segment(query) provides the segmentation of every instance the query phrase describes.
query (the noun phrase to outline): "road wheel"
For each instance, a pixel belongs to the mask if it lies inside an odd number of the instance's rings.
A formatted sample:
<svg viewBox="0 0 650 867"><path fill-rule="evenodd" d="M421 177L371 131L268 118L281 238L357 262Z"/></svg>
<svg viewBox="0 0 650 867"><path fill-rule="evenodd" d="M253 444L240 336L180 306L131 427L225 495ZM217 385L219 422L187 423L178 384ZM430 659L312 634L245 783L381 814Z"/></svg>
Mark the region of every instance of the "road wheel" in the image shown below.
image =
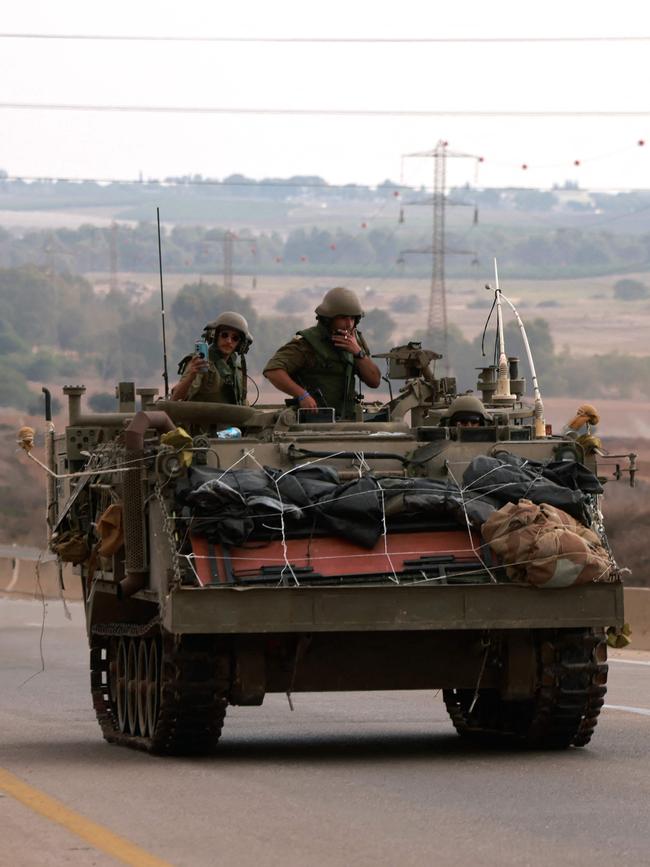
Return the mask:
<svg viewBox="0 0 650 867"><path fill-rule="evenodd" d="M137 675L136 684L137 706L137 718L138 728L141 734L146 737L149 733L148 725L147 710L148 674L148 648L146 639L139 639L137 647Z"/></svg>
<svg viewBox="0 0 650 867"><path fill-rule="evenodd" d="M135 735L138 733L137 680L138 667L137 662L137 648L136 641L132 638L128 640L127 663L127 708L128 730L131 735Z"/></svg>
<svg viewBox="0 0 650 867"><path fill-rule="evenodd" d="M158 645L157 639L153 638L149 645L147 660L147 685L146 702L147 734L152 735L155 730L158 718L160 687L160 667Z"/></svg>
<svg viewBox="0 0 650 867"><path fill-rule="evenodd" d="M127 641L123 637L119 639L117 647L116 678L116 701L117 719L119 731L124 733L128 731L127 700L128 684L127 661L128 654L127 645Z"/></svg>

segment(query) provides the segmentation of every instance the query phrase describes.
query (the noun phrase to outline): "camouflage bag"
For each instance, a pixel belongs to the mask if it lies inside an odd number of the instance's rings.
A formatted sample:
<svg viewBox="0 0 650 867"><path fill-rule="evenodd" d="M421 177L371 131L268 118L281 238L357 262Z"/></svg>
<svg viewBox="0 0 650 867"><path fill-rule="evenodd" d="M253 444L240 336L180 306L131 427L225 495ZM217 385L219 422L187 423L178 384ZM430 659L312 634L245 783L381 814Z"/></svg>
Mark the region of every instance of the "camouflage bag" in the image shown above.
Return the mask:
<svg viewBox="0 0 650 867"><path fill-rule="evenodd" d="M85 536L81 533L67 530L63 532L57 537L52 539L50 546L52 552L56 554L58 558L64 562L69 562L74 565L78 565L84 562L88 559L90 553Z"/></svg>
<svg viewBox="0 0 650 867"><path fill-rule="evenodd" d="M116 553L123 546L124 540L122 507L121 504L115 503L109 506L102 514L97 523L97 532L100 538L100 543L98 549L99 555L103 557L109 557Z"/></svg>
<svg viewBox="0 0 650 867"><path fill-rule="evenodd" d="M482 533L496 557L506 566L506 573L511 580L525 582L538 586L555 588L611 579L614 567L598 536L563 511L547 504L537 505L523 498L518 504L510 503L490 516L482 528Z"/></svg>

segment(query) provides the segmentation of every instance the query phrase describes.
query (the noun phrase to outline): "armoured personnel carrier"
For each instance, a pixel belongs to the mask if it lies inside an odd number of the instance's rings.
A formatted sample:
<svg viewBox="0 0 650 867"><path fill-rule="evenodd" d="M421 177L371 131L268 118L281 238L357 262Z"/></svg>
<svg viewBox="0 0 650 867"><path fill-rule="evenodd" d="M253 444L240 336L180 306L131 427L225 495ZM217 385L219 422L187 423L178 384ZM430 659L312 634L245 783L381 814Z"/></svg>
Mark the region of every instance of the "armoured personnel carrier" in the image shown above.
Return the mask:
<svg viewBox="0 0 650 867"><path fill-rule="evenodd" d="M316 691L441 689L452 723L463 738L508 740L535 747L562 748L589 743L607 690L607 629L618 634L623 626L623 594L619 571L607 548L599 505L598 441L592 436L577 436L581 424L596 420L588 406L561 435L552 435L540 415L540 405L527 405L516 359L510 359L505 391L500 367L482 369L478 383L484 412L477 426L455 425L450 410L459 406L454 379L436 376L437 354L411 342L383 355L398 393L383 405L359 405L355 421L339 421L289 406L247 407L156 399L156 389L136 389L132 383L119 384L116 412L88 413L82 406L83 386L66 386L69 418L65 433L51 436L50 545L62 559L76 563L83 589L89 642L92 702L105 740L158 753L207 753L216 747L228 705L261 705L266 694ZM465 410L479 399L465 395ZM238 437L223 437L234 426Z"/></svg>

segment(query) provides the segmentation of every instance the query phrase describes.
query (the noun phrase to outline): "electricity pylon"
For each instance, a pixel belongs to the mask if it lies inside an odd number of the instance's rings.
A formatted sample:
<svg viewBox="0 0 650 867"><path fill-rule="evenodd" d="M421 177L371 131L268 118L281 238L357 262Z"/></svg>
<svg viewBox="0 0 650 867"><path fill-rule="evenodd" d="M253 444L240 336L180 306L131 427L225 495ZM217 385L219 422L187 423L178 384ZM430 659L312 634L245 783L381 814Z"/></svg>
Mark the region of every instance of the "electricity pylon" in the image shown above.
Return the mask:
<svg viewBox="0 0 650 867"><path fill-rule="evenodd" d="M432 242L430 250L416 250L403 252L429 252L432 256L432 266L427 323L427 338L431 341L434 337L442 343L441 350L444 357L446 372L449 373L448 346L448 329L445 272L445 258L448 253L472 255L472 251L452 250L446 247L446 207L448 203L446 196L446 161L448 157L473 159L480 161L480 157L470 154L449 151L447 142L440 139L433 150L404 155L408 157L420 157L433 158L434 164L433 195L431 203L433 207Z"/></svg>

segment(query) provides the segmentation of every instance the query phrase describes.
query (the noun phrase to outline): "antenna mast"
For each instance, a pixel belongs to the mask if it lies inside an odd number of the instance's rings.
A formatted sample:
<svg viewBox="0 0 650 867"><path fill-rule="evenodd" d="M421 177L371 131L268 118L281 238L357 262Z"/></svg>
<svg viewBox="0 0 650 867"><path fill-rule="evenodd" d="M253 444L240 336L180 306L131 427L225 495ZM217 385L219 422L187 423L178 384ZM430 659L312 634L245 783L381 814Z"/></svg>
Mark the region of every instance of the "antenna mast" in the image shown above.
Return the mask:
<svg viewBox="0 0 650 867"><path fill-rule="evenodd" d="M494 262L495 284L495 296L497 320L497 335L499 348L498 367L498 373L496 389L493 398L493 402L511 402L517 399L510 392L510 383L508 359L505 352L505 343L501 303L501 291L499 285L497 262L495 257Z"/></svg>
<svg viewBox="0 0 650 867"><path fill-rule="evenodd" d="M448 331L445 274L445 204L447 142L439 140L433 152L434 169L432 248L432 270L427 325L427 333L430 335L436 332L442 336L442 352L448 364Z"/></svg>
<svg viewBox="0 0 650 867"><path fill-rule="evenodd" d="M157 216L158 250L159 256L160 291L161 299L162 338L163 344L163 375L165 391L165 400L169 395L169 386L167 356L166 341L165 318L164 293L163 286L163 277L161 243L160 214L159 207L156 208Z"/></svg>

